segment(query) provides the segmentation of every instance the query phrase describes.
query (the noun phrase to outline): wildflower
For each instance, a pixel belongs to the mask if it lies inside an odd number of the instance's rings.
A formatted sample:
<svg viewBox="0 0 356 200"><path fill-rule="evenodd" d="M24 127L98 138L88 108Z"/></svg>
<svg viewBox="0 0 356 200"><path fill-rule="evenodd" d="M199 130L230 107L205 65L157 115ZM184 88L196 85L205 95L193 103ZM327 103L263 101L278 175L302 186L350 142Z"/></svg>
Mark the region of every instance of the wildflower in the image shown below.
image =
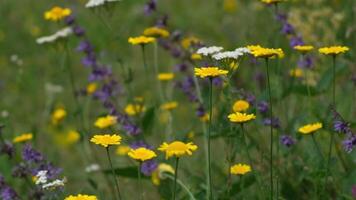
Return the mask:
<svg viewBox="0 0 356 200"><path fill-rule="evenodd" d="M0 194L1 199L6 200L18 200L20 199L16 192L10 187L9 186L5 186L1 189Z"/></svg>
<svg viewBox="0 0 356 200"><path fill-rule="evenodd" d="M54 21L58 21L70 15L71 14L71 10L68 8L63 8L56 6L50 10L45 12L44 17L47 20Z"/></svg>
<svg viewBox="0 0 356 200"><path fill-rule="evenodd" d="M158 166L158 165L157 161L156 161L152 159L150 160L148 160L142 163L140 170L144 175L148 176L152 175L152 174L156 169Z"/></svg>
<svg viewBox="0 0 356 200"><path fill-rule="evenodd" d="M52 124L57 125L66 117L67 113L65 109L63 108L58 108L52 113L51 120Z"/></svg>
<svg viewBox="0 0 356 200"><path fill-rule="evenodd" d="M76 131L74 130L70 130L66 133L65 137L66 135L65 139L67 144L72 144L77 142L77 140L78 142L80 138L80 134Z"/></svg>
<svg viewBox="0 0 356 200"><path fill-rule="evenodd" d="M293 47L294 49L302 53L306 53L314 49L314 47L309 45L297 45Z"/></svg>
<svg viewBox="0 0 356 200"><path fill-rule="evenodd" d="M277 4L285 1L287 0L259 0L263 3L268 4Z"/></svg>
<svg viewBox="0 0 356 200"><path fill-rule="evenodd" d="M349 51L349 48L345 46L329 46L331 47L327 47L319 48L319 53L326 55L330 55L335 56L345 52Z"/></svg>
<svg viewBox="0 0 356 200"><path fill-rule="evenodd" d="M198 38L194 37L190 36L192 37L188 37L184 38L183 39L181 42L182 47L185 49L187 49L193 45L199 44L200 42L200 40Z"/></svg>
<svg viewBox="0 0 356 200"><path fill-rule="evenodd" d="M139 36L137 37L130 37L128 40L128 42L132 44L133 45L144 45L150 43L155 42L156 39L153 37Z"/></svg>
<svg viewBox="0 0 356 200"><path fill-rule="evenodd" d="M53 189L59 187L63 187L66 181L66 179L61 179L63 180L57 179L53 181L45 184L43 185L42 186L43 189Z"/></svg>
<svg viewBox="0 0 356 200"><path fill-rule="evenodd" d="M236 0L224 0L224 4L223 5L224 11L229 12L227 13L232 13L236 11L237 9L237 4Z"/></svg>
<svg viewBox="0 0 356 200"><path fill-rule="evenodd" d="M79 194L74 196L72 195L71 195L65 198L64 200L97 200L99 199L95 196L93 195L89 195Z"/></svg>
<svg viewBox="0 0 356 200"><path fill-rule="evenodd" d="M239 112L246 111L250 106L250 105L247 101L243 100L237 100L233 105L233 111L235 112Z"/></svg>
<svg viewBox="0 0 356 200"><path fill-rule="evenodd" d="M206 56L214 54L219 52L223 50L223 48L222 47L212 46L210 47L203 47L197 50L197 54L200 54Z"/></svg>
<svg viewBox="0 0 356 200"><path fill-rule="evenodd" d="M143 112L146 110L145 106L144 106L140 104L128 104L125 108L125 113L130 116L133 116Z"/></svg>
<svg viewBox="0 0 356 200"><path fill-rule="evenodd" d="M157 0L150 0L145 4L144 9L144 11L146 15L148 15L155 11L157 7Z"/></svg>
<svg viewBox="0 0 356 200"><path fill-rule="evenodd" d="M119 146L116 150L116 154L122 156L127 155L127 154L130 150L131 148L129 146L125 145L123 145Z"/></svg>
<svg viewBox="0 0 356 200"><path fill-rule="evenodd" d="M242 164L238 163L240 164L233 165L230 169L230 173L236 175L243 175L249 172L251 172L251 167L250 165Z"/></svg>
<svg viewBox="0 0 356 200"><path fill-rule="evenodd" d="M35 177L35 183L36 185L43 184L47 183L48 179L47 181L47 170L41 170L38 172L37 173Z"/></svg>
<svg viewBox="0 0 356 200"><path fill-rule="evenodd" d="M38 163L44 160L43 155L39 152L34 149L31 145L27 144L23 147L22 152L22 159L30 163Z"/></svg>
<svg viewBox="0 0 356 200"><path fill-rule="evenodd" d="M5 154L9 156L9 158L12 158L13 157L15 153L15 149L13 143L12 143L8 141L4 141L4 142L0 147L0 155L3 154Z"/></svg>
<svg viewBox="0 0 356 200"><path fill-rule="evenodd" d="M87 8L93 8L99 6L101 6L107 3L119 1L121 0L89 0L87 4L84 6Z"/></svg>
<svg viewBox="0 0 356 200"><path fill-rule="evenodd" d="M253 56L257 58L276 58L274 57L282 58L284 57L284 53L282 49L278 48L279 49L269 48L265 48L258 45L254 45L256 46L249 46L247 47L250 51Z"/></svg>
<svg viewBox="0 0 356 200"><path fill-rule="evenodd" d="M201 78L210 77L208 78L216 77L221 75L225 75L229 72L226 70L222 70L217 67L204 67L200 68L195 68L194 71L195 71L195 75L201 77Z"/></svg>
<svg viewBox="0 0 356 200"><path fill-rule="evenodd" d="M154 185L160 185L160 180L165 178L164 173L167 173L174 174L175 172L172 166L168 164L162 163L160 163L156 169L152 174L151 179Z"/></svg>
<svg viewBox="0 0 356 200"><path fill-rule="evenodd" d="M351 153L354 147L355 145L356 147L356 136L354 135L352 135L350 136L342 142L343 145L345 150L347 153Z"/></svg>
<svg viewBox="0 0 356 200"><path fill-rule="evenodd" d="M95 144L100 145L107 148L108 146L115 145L119 145L121 143L121 139L123 139L118 135L116 134L112 135L107 134L103 135L94 135L91 139L90 141Z"/></svg>
<svg viewBox="0 0 356 200"><path fill-rule="evenodd" d="M86 93L89 95L93 94L97 89L97 84L95 83L89 83L86 88Z"/></svg>
<svg viewBox="0 0 356 200"><path fill-rule="evenodd" d="M171 34L168 31L162 28L156 27L149 27L144 30L143 35L147 36L156 37L167 37Z"/></svg>
<svg viewBox="0 0 356 200"><path fill-rule="evenodd" d="M280 123L279 118L275 117L272 117L272 119L270 118L266 118L263 120L263 124L266 126L272 126L274 128L280 128Z"/></svg>
<svg viewBox="0 0 356 200"><path fill-rule="evenodd" d="M350 128L350 124L347 122L340 120L335 120L334 123L334 129L335 131L340 133L349 134L351 132Z"/></svg>
<svg viewBox="0 0 356 200"><path fill-rule="evenodd" d="M63 39L67 37L73 33L73 31L70 27L66 27L66 28L61 29L52 35L48 36L44 36L36 39L37 44L51 43L56 41L60 39Z"/></svg>
<svg viewBox="0 0 356 200"><path fill-rule="evenodd" d="M267 102L266 101L262 101L258 103L257 108L258 109L260 113L265 114L268 112L269 108L269 106Z"/></svg>
<svg viewBox="0 0 356 200"><path fill-rule="evenodd" d="M239 123L243 123L247 122L256 118L257 117L253 114L239 113L241 112L234 112L236 113L229 114L228 117L231 122Z"/></svg>
<svg viewBox="0 0 356 200"><path fill-rule="evenodd" d="M13 143L19 143L27 141L32 140L33 136L33 134L31 133L23 133L23 134L18 136L13 139Z"/></svg>
<svg viewBox="0 0 356 200"><path fill-rule="evenodd" d="M280 142L287 147L290 147L295 144L296 141L291 136L287 135L282 135L280 139Z"/></svg>
<svg viewBox="0 0 356 200"><path fill-rule="evenodd" d="M202 56L200 54L194 53L191 55L191 59L194 60L201 60L202 58Z"/></svg>
<svg viewBox="0 0 356 200"><path fill-rule="evenodd" d="M184 143L180 141L175 141L169 144L168 145L165 141L158 149L159 150L166 153L166 159L167 159L173 156L180 157L186 155L192 155L192 152L197 150L198 147L191 142L187 143Z"/></svg>
<svg viewBox="0 0 356 200"><path fill-rule="evenodd" d="M168 102L161 105L160 108L163 110L171 110L175 109L178 105L179 104L175 101L170 101L172 102Z"/></svg>
<svg viewBox="0 0 356 200"><path fill-rule="evenodd" d="M289 71L289 75L292 77L294 77L299 78L303 76L303 70L299 68L294 68L296 69L292 69Z"/></svg>
<svg viewBox="0 0 356 200"><path fill-rule="evenodd" d="M132 149L128 152L128 156L134 159L142 162L148 160L149 160L157 156L155 152L149 149L142 147L136 149Z"/></svg>
<svg viewBox="0 0 356 200"><path fill-rule="evenodd" d="M99 128L102 129L115 125L117 122L117 118L116 116L108 115L107 116L101 117L100 117L95 121L94 125Z"/></svg>
<svg viewBox="0 0 356 200"><path fill-rule="evenodd" d="M160 73L157 75L157 79L161 81L168 81L173 79L174 78L174 74L172 73Z"/></svg>
<svg viewBox="0 0 356 200"><path fill-rule="evenodd" d="M303 134L310 134L322 128L322 123L314 123L312 124L308 124L303 126L298 129L299 132Z"/></svg>

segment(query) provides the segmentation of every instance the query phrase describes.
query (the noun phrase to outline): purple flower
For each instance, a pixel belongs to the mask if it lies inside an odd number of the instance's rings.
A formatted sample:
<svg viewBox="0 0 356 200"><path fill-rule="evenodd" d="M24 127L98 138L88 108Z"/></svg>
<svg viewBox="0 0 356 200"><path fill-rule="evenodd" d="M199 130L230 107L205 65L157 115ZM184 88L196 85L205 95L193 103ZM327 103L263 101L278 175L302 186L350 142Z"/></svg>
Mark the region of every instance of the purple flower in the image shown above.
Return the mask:
<svg viewBox="0 0 356 200"><path fill-rule="evenodd" d="M8 141L6 141L1 145L0 150L0 154L5 154L9 156L9 158L12 158L15 153L15 149L12 143Z"/></svg>
<svg viewBox="0 0 356 200"><path fill-rule="evenodd" d="M271 126L271 124L273 128L278 128L276 129L280 128L280 122L278 118L276 117L272 117L272 121L270 118L266 118L263 120L263 124L266 126Z"/></svg>
<svg viewBox="0 0 356 200"><path fill-rule="evenodd" d="M85 34L85 30L81 27L77 25L73 27L73 31L76 36L80 37L84 35Z"/></svg>
<svg viewBox="0 0 356 200"><path fill-rule="evenodd" d="M37 169L33 170L33 174L37 174L38 172L43 170L47 171L47 172L46 176L50 179L54 179L58 177L58 175L62 172L62 168L55 167L52 163L48 162L46 163L44 163L40 165Z"/></svg>
<svg viewBox="0 0 356 200"><path fill-rule="evenodd" d="M269 108L269 104L265 101L262 101L258 103L257 108L258 109L260 113L265 114L268 112Z"/></svg>
<svg viewBox="0 0 356 200"><path fill-rule="evenodd" d="M97 67L93 69L92 72L89 77L89 81L91 82L99 80L102 80L111 75L112 73L111 69L110 69L106 67ZM106 90L108 88L103 88L108 86L103 86L102 91Z"/></svg>
<svg viewBox="0 0 356 200"><path fill-rule="evenodd" d="M5 180L4 175L3 177L0 173L0 191L5 185Z"/></svg>
<svg viewBox="0 0 356 200"><path fill-rule="evenodd" d="M19 163L19 164L15 166L12 170L12 176L15 177L23 178L27 177L27 175L31 174L30 171L24 163Z"/></svg>
<svg viewBox="0 0 356 200"><path fill-rule="evenodd" d="M89 41L85 40L81 41L80 43L76 49L77 51L81 51L87 53L91 52L93 51L93 47L90 43Z"/></svg>
<svg viewBox="0 0 356 200"><path fill-rule="evenodd" d="M290 39L290 46L292 47L300 45L304 45L304 43L301 37L297 36L292 36Z"/></svg>
<svg viewBox="0 0 356 200"><path fill-rule="evenodd" d="M136 149L142 147L149 149L153 149L153 147L147 144L142 140L137 140L139 141L135 141L130 144L130 146L132 149Z"/></svg>
<svg viewBox="0 0 356 200"><path fill-rule="evenodd" d="M351 153L353 149L356 144L356 136L354 135L352 135L350 136L342 142L345 150L347 153Z"/></svg>
<svg viewBox="0 0 356 200"><path fill-rule="evenodd" d="M176 71L185 72L186 71L188 67L187 64L183 63L175 65L175 69Z"/></svg>
<svg viewBox="0 0 356 200"><path fill-rule="evenodd" d="M289 23L284 23L282 29L282 33L289 35L294 34L295 31L293 26Z"/></svg>
<svg viewBox="0 0 356 200"><path fill-rule="evenodd" d="M205 109L204 109L203 105L199 105L199 106L196 110L196 114L199 118L203 117L206 113Z"/></svg>
<svg viewBox="0 0 356 200"><path fill-rule="evenodd" d="M16 193L11 187L7 186L6 186L1 190L1 194L0 195L2 200L15 200L19 199L18 195Z"/></svg>
<svg viewBox="0 0 356 200"><path fill-rule="evenodd" d="M353 185L352 188L352 194L353 198L356 198L356 185Z"/></svg>
<svg viewBox="0 0 356 200"><path fill-rule="evenodd" d="M152 12L156 11L157 5L157 0L150 0L145 4L144 8L144 12L146 15L150 15Z"/></svg>
<svg viewBox="0 0 356 200"><path fill-rule="evenodd" d="M75 23L75 17L72 15L69 16L65 18L65 22L67 25L71 25Z"/></svg>
<svg viewBox="0 0 356 200"><path fill-rule="evenodd" d="M345 122L341 120L335 120L334 123L334 130L337 132L347 134L351 133L350 126L349 128L349 123Z"/></svg>
<svg viewBox="0 0 356 200"><path fill-rule="evenodd" d="M34 149L32 147L30 144L26 144L23 148L22 152L22 156L23 160L24 160L30 163L38 163L42 161L43 161L43 157L41 153L40 153Z"/></svg>
<svg viewBox="0 0 356 200"><path fill-rule="evenodd" d="M91 52L89 52L85 57L81 59L81 63L86 67L92 67L96 66L96 57L95 53Z"/></svg>
<svg viewBox="0 0 356 200"><path fill-rule="evenodd" d="M153 160L150 160L143 162L141 167L141 171L144 175L149 176L151 175L154 170L158 167L158 165L157 161Z"/></svg>
<svg viewBox="0 0 356 200"><path fill-rule="evenodd" d="M290 147L296 143L295 138L294 140L291 136L287 135L282 135L280 139L280 142L287 147Z"/></svg>
<svg viewBox="0 0 356 200"><path fill-rule="evenodd" d="M123 129L127 132L128 135L135 136L140 134L141 133L141 129L137 126L131 123L127 123L123 125Z"/></svg>
<svg viewBox="0 0 356 200"><path fill-rule="evenodd" d="M309 69L312 68L313 62L312 58L310 56L306 55L306 56L300 58L298 62L298 66L300 66L300 67Z"/></svg>
<svg viewBox="0 0 356 200"><path fill-rule="evenodd" d="M356 84L356 74L353 74L351 78L351 80L355 86Z"/></svg>

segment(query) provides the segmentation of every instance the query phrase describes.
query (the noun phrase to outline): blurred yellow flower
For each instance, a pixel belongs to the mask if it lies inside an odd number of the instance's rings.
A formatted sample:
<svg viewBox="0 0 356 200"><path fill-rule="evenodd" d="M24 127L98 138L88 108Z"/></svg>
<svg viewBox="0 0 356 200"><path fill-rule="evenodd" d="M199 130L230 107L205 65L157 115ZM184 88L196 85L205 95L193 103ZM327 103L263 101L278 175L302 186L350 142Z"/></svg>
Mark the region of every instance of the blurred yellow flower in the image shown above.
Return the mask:
<svg viewBox="0 0 356 200"><path fill-rule="evenodd" d="M168 81L173 79L174 77L174 73L160 73L157 75L157 79L161 81Z"/></svg>
<svg viewBox="0 0 356 200"><path fill-rule="evenodd" d="M296 45L298 46L294 46L293 48L298 51L302 53L306 53L314 49L314 47L310 45Z"/></svg>
<svg viewBox="0 0 356 200"><path fill-rule="evenodd" d="M250 165L242 164L238 163L240 164L233 165L230 169L230 173L236 175L243 175L249 172L251 172L251 167Z"/></svg>
<svg viewBox="0 0 356 200"><path fill-rule="evenodd" d="M202 55L195 53L194 52L191 56L191 59L194 60L201 60L202 59Z"/></svg>
<svg viewBox="0 0 356 200"><path fill-rule="evenodd" d="M98 86L97 87L97 83L89 83L86 88L86 93L90 95L92 94L96 91Z"/></svg>
<svg viewBox="0 0 356 200"><path fill-rule="evenodd" d="M55 109L51 116L51 120L52 124L56 125L58 124L66 117L67 113L65 109L63 108L58 108L56 109Z"/></svg>
<svg viewBox="0 0 356 200"><path fill-rule="evenodd" d="M155 42L156 39L153 37L139 36L137 37L130 37L128 40L128 42L132 44L133 45L144 45L150 43Z"/></svg>
<svg viewBox="0 0 356 200"><path fill-rule="evenodd" d="M208 113L205 113L204 115L200 117L200 120L203 122L208 122L210 117Z"/></svg>
<svg viewBox="0 0 356 200"><path fill-rule="evenodd" d="M54 21L58 21L70 15L71 14L71 10L68 8L62 8L58 6L54 6L51 10L45 12L44 14L44 18L47 20Z"/></svg>
<svg viewBox="0 0 356 200"><path fill-rule="evenodd" d="M77 131L73 130L71 130L67 132L66 137L66 143L69 144L73 144L77 142L77 140L78 142L80 138L80 134Z"/></svg>
<svg viewBox="0 0 356 200"><path fill-rule="evenodd" d="M238 69L239 65L238 66L238 62L232 61L229 66L231 70L235 70Z"/></svg>
<svg viewBox="0 0 356 200"><path fill-rule="evenodd" d="M116 116L108 115L107 116L101 117L100 117L95 121L94 125L99 128L102 129L115 125L117 122L117 118Z"/></svg>
<svg viewBox="0 0 356 200"><path fill-rule="evenodd" d="M132 149L128 146L126 145L123 145L119 146L116 150L116 154L122 156L127 155L127 153Z"/></svg>
<svg viewBox="0 0 356 200"><path fill-rule="evenodd" d="M269 4L275 4L286 1L287 0L261 0L262 3Z"/></svg>
<svg viewBox="0 0 356 200"><path fill-rule="evenodd" d="M128 104L125 108L125 113L130 116L133 116L143 112L146 110L145 106L144 106L141 104Z"/></svg>
<svg viewBox="0 0 356 200"><path fill-rule="evenodd" d="M222 70L217 67L204 67L200 68L194 68L195 74L197 76L202 78L209 77L209 78L218 76L223 75L225 75L229 72L226 70Z"/></svg>
<svg viewBox="0 0 356 200"><path fill-rule="evenodd" d="M243 123L247 122L256 118L257 117L253 114L239 113L241 112L234 112L236 113L229 114L228 117L231 122L239 123Z"/></svg>
<svg viewBox="0 0 356 200"><path fill-rule="evenodd" d="M162 28L156 27L148 27L150 28L146 28L143 33L145 36L160 37L167 37L171 34L168 31Z"/></svg>
<svg viewBox="0 0 356 200"><path fill-rule="evenodd" d="M111 135L107 134L103 134L101 135L95 135L91 138L90 142L94 143L95 144L100 145L107 148L108 146L115 145L119 145L121 142L122 137L116 134Z"/></svg>
<svg viewBox="0 0 356 200"><path fill-rule="evenodd" d="M192 152L196 150L197 150L198 147L191 142L187 143L184 143L180 141L175 141L169 144L168 145L165 141L158 149L159 150L166 153L166 159L167 159L173 156L180 157L186 155L192 155Z"/></svg>
<svg viewBox="0 0 356 200"><path fill-rule="evenodd" d="M292 69L289 71L289 75L292 77L294 77L298 78L302 77L304 73L302 69L298 68L294 68L296 69Z"/></svg>
<svg viewBox="0 0 356 200"><path fill-rule="evenodd" d="M152 174L151 179L154 185L160 185L160 180L165 178L164 175L164 173L167 173L174 174L175 172L172 166L168 164L162 163L160 163L157 168Z"/></svg>
<svg viewBox="0 0 356 200"><path fill-rule="evenodd" d="M298 131L302 134L310 134L322 128L322 123L314 123L312 124L308 124L303 126L298 129Z"/></svg>
<svg viewBox="0 0 356 200"><path fill-rule="evenodd" d="M187 136L188 139L193 139L195 135L196 134L192 131L188 133Z"/></svg>
<svg viewBox="0 0 356 200"><path fill-rule="evenodd" d="M278 48L279 49L271 48L266 48L262 47L259 45L249 45L251 46L247 46L247 47L250 51L253 56L257 58L276 58L274 57L282 58L284 57L284 53L282 49Z"/></svg>
<svg viewBox="0 0 356 200"><path fill-rule="evenodd" d="M142 147L135 149L131 149L128 153L127 155L132 158L139 161L143 162L144 161L149 160L157 156L155 152L149 149Z"/></svg>
<svg viewBox="0 0 356 200"><path fill-rule="evenodd" d="M31 133L24 133L20 135L15 137L14 139L13 137L13 143L19 143L27 141L32 140L33 136L33 134Z"/></svg>
<svg viewBox="0 0 356 200"><path fill-rule="evenodd" d="M161 105L160 108L163 110L171 110L175 109L178 105L178 102L174 101L170 101L172 102L168 102Z"/></svg>
<svg viewBox="0 0 356 200"><path fill-rule="evenodd" d="M349 51L349 48L345 46L329 46L331 47L327 47L319 48L319 53L326 55L331 55L335 56L345 52Z"/></svg>
<svg viewBox="0 0 356 200"><path fill-rule="evenodd" d="M95 196L93 195L89 195L79 194L74 196L72 195L71 195L65 198L64 200L97 200L99 199Z"/></svg>
<svg viewBox="0 0 356 200"><path fill-rule="evenodd" d="M188 49L191 45L198 44L200 41L198 38L190 36L191 37L188 37L184 38L181 42L181 44L184 49Z"/></svg>
<svg viewBox="0 0 356 200"><path fill-rule="evenodd" d="M234 12L237 10L237 0L224 0L223 8L225 12L233 13Z"/></svg>
<svg viewBox="0 0 356 200"><path fill-rule="evenodd" d="M250 106L250 105L247 101L243 100L237 100L233 105L233 111L236 112L242 112L247 110Z"/></svg>

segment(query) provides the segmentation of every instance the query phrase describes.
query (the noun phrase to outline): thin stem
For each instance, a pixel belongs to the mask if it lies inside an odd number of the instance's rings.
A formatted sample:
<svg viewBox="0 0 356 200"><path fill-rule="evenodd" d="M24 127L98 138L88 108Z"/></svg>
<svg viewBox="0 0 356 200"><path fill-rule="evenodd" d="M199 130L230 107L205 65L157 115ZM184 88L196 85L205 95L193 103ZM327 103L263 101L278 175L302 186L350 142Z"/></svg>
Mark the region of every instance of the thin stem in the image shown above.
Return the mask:
<svg viewBox="0 0 356 200"><path fill-rule="evenodd" d="M109 151L109 147L106 148L107 155L110 165L112 173L112 174L115 184L119 198L120 200L121 198L121 196L118 182L116 178L115 172L113 166L110 155ZM116 194L115 196L114 194L115 198L116 200L117 198Z"/></svg>
<svg viewBox="0 0 356 200"><path fill-rule="evenodd" d="M333 106L336 111L336 56L333 56Z"/></svg>
<svg viewBox="0 0 356 200"><path fill-rule="evenodd" d="M146 59L145 52L145 46L143 45L141 45L142 54L143 60L143 64L145 72L146 76L145 74L146 79L147 80L147 75L148 72ZM146 83L148 82L146 80Z"/></svg>
<svg viewBox="0 0 356 200"><path fill-rule="evenodd" d="M138 170L138 179L139 189L138 187L139 191L139 194L140 198L138 199L144 199L144 196L142 188L141 172L140 169L141 171L142 162L139 162L138 168L137 172Z"/></svg>
<svg viewBox="0 0 356 200"><path fill-rule="evenodd" d="M270 199L272 200L273 198L273 191L274 188L273 183L273 132L272 119L273 113L272 106L271 89L269 71L269 62L268 58L265 59L266 63L266 70L268 85L269 102L270 108L270 118L271 122L270 127L270 191Z"/></svg>
<svg viewBox="0 0 356 200"><path fill-rule="evenodd" d="M211 134L212 118L212 103L213 89L212 78L209 78L210 83L209 92L209 120L208 133L207 137L208 137L208 173L209 178L208 187L208 193L209 191L208 200L213 199L212 185L211 174L211 138L210 139Z"/></svg>
<svg viewBox="0 0 356 200"><path fill-rule="evenodd" d="M178 173L178 167L179 161L179 157L176 158L175 169L174 184L173 199L174 200L176 199L176 188Z"/></svg>
<svg viewBox="0 0 356 200"><path fill-rule="evenodd" d="M312 139L316 149L317 149L319 155L322 160L324 161L324 158L319 146L317 142L313 133L310 135L312 135Z"/></svg>
<svg viewBox="0 0 356 200"><path fill-rule="evenodd" d="M196 198L194 196L187 187L187 186L184 185L182 181L181 181L177 178L176 180L179 185L185 190L190 198L190 200L196 200ZM169 174L165 173L167 174L164 174L164 177L166 177L174 181L175 179L174 177Z"/></svg>

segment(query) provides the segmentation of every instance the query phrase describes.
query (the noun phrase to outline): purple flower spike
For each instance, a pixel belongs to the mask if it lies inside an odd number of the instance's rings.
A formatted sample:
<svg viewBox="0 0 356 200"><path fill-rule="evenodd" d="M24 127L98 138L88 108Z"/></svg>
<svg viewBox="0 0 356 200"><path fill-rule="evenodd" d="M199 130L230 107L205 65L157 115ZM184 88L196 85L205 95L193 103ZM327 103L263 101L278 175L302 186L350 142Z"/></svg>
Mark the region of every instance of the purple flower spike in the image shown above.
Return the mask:
<svg viewBox="0 0 356 200"><path fill-rule="evenodd" d="M1 192L0 196L2 200L18 200L19 198L15 191L10 187L6 186L1 190Z"/></svg>
<svg viewBox="0 0 356 200"><path fill-rule="evenodd" d="M280 142L287 147L290 147L296 143L295 138L294 140L291 136L287 135L282 135L280 139Z"/></svg>
<svg viewBox="0 0 356 200"><path fill-rule="evenodd" d="M268 112L269 108L269 106L267 102L266 101L262 101L258 103L257 108L258 109L260 113L265 114Z"/></svg>
<svg viewBox="0 0 356 200"><path fill-rule="evenodd" d="M22 156L23 160L24 160L30 163L38 163L42 161L43 161L43 157L41 153L40 153L34 149L32 147L30 144L26 144L24 147L22 152Z"/></svg>
<svg viewBox="0 0 356 200"><path fill-rule="evenodd" d="M150 160L143 162L141 167L141 171L144 175L149 176L151 175L154 170L155 172L155 170L158 166L158 165L157 161L153 160Z"/></svg>

